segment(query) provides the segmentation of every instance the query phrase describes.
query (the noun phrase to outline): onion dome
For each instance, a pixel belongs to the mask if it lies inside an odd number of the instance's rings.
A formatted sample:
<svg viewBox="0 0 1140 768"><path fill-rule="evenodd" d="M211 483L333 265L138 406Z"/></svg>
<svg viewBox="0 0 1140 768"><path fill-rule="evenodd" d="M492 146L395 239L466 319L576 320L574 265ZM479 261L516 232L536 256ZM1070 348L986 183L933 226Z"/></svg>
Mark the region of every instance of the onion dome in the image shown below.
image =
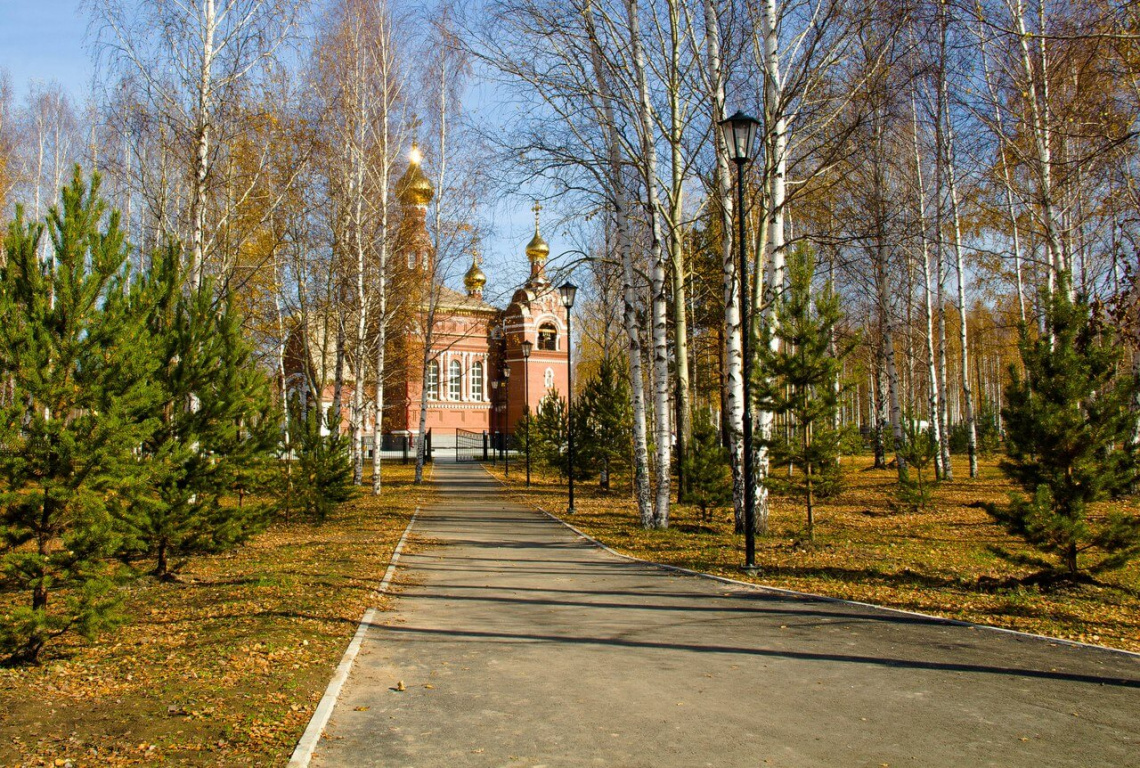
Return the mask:
<svg viewBox="0 0 1140 768"><path fill-rule="evenodd" d="M486 274L480 269L478 254L474 255L470 269L466 273L464 279L464 284L469 295L481 294L487 281Z"/></svg>
<svg viewBox="0 0 1140 768"><path fill-rule="evenodd" d="M550 251L549 247L545 240L541 237L539 229L539 213L541 209L540 204L536 202L533 209L535 213L535 235L526 247L526 253L530 262L534 263L539 262L544 262L549 255Z"/></svg>
<svg viewBox="0 0 1140 768"><path fill-rule="evenodd" d="M434 197L434 189L421 168L422 155L414 144L410 156L408 168L398 182L396 187L399 201L402 205L419 206L427 206Z"/></svg>

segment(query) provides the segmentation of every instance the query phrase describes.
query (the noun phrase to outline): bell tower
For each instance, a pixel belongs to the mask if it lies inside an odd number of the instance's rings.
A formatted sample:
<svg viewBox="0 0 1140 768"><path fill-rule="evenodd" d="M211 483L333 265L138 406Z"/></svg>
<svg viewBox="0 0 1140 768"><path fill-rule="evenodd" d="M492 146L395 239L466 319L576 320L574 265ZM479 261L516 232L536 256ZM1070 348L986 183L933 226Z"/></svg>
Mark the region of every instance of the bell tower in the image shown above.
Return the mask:
<svg viewBox="0 0 1140 768"><path fill-rule="evenodd" d="M431 274L434 254L426 223L427 207L434 197L434 189L421 169L422 155L417 146L413 144L407 169L396 185L397 198L401 208L401 217L398 229L399 252L401 257L399 266L409 271L419 270Z"/></svg>

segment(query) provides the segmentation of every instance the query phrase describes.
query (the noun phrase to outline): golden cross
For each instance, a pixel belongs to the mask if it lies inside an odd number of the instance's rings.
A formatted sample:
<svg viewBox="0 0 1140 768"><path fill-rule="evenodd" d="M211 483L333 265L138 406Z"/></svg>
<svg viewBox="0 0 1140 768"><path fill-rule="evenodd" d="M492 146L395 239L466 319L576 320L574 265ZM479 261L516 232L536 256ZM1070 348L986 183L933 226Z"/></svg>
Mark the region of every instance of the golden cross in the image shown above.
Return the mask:
<svg viewBox="0 0 1140 768"><path fill-rule="evenodd" d="M536 200L535 201L532 210L534 211L535 217L535 221L536 233L539 229L539 218L540 212L542 208L541 204Z"/></svg>

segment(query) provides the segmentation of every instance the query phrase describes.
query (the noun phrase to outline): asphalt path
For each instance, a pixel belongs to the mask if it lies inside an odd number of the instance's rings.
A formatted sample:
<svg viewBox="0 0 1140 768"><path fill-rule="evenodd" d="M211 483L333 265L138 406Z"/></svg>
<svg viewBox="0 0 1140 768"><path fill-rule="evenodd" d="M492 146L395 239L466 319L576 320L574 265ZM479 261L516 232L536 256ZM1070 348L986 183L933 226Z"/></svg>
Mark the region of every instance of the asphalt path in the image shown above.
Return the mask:
<svg viewBox="0 0 1140 768"><path fill-rule="evenodd" d="M316 766L679 766L868 767L897 766L1140 766L1140 657L855 605L745 588L635 563L604 552L535 510L508 501L490 476L476 464L438 464L433 477L441 492L439 504L421 511L412 534L433 543L400 561L396 607L372 624L312 764Z"/></svg>

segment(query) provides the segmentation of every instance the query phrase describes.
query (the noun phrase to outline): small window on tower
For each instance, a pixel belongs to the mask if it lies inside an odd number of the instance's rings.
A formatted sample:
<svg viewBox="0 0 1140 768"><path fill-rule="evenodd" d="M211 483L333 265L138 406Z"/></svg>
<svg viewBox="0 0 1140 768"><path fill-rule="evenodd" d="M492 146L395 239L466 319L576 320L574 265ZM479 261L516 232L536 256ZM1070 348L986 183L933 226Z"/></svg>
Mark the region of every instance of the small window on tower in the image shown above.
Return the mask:
<svg viewBox="0 0 1140 768"><path fill-rule="evenodd" d="M544 382L545 386L548 390L554 386L554 372L552 368L546 368L544 376Z"/></svg>
<svg viewBox="0 0 1140 768"><path fill-rule="evenodd" d="M548 322L543 324L539 327L538 334L538 349L544 351L557 351L557 330L553 323Z"/></svg>
<svg viewBox="0 0 1140 768"><path fill-rule="evenodd" d="M409 252L407 256L407 269L415 269L416 256L414 252Z"/></svg>

